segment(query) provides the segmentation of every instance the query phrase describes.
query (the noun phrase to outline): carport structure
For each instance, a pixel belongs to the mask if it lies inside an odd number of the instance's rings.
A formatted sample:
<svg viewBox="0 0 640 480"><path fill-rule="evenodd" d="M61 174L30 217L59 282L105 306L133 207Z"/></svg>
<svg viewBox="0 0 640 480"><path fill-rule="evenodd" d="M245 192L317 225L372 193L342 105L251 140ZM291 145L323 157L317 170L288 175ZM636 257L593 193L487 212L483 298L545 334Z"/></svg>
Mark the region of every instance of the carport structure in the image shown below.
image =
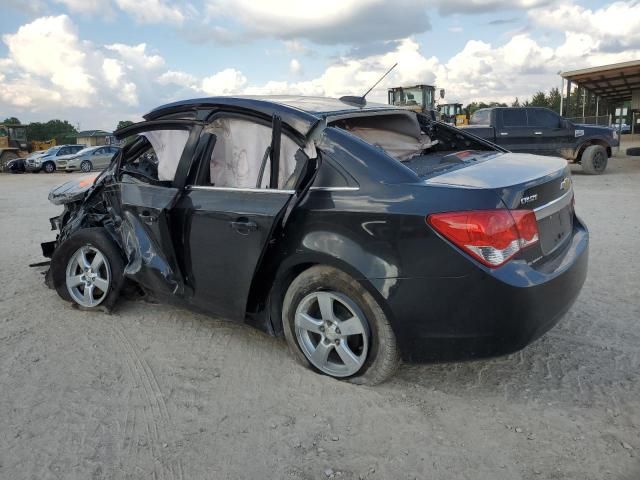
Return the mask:
<svg viewBox="0 0 640 480"><path fill-rule="evenodd" d="M582 107L582 114L584 118L584 105L591 102L586 101L587 95L591 101L594 95L596 102L596 115L612 113L615 108L622 106L624 102L631 101L631 111L640 111L640 60L631 61L559 73L566 82L561 105L562 116L577 115ZM578 92L574 97L576 105L572 105L571 89L574 84L578 87Z"/></svg>

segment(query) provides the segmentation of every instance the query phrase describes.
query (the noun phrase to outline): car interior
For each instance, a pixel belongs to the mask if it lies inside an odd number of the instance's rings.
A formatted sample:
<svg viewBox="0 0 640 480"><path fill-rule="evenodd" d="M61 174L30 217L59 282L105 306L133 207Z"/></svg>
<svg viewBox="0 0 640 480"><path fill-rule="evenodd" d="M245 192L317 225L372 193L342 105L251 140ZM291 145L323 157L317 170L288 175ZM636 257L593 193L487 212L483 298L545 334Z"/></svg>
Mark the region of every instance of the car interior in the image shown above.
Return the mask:
<svg viewBox="0 0 640 480"><path fill-rule="evenodd" d="M218 118L208 125L202 133L215 136L215 144L210 155L209 166L201 184L207 186L237 188L270 189L270 160L269 156L272 139L272 126L237 118ZM155 130L138 134L136 139L126 148L122 172L130 181L150 183L169 186L175 175L176 170L189 135L188 130ZM296 155L301 148L293 139L283 133L280 142L278 189L292 189L297 175L298 161ZM312 159L316 156L314 144L310 144L303 149Z"/></svg>
<svg viewBox="0 0 640 480"><path fill-rule="evenodd" d="M216 143L210 158L209 177L204 184L219 187L242 188L269 188L270 159L268 155L272 140L272 127L247 120L235 118L221 118L214 120L204 131L216 135ZM285 134L281 134L280 143L278 188L283 188L295 170L296 164L295 154L301 147Z"/></svg>
<svg viewBox="0 0 640 480"><path fill-rule="evenodd" d="M476 141L445 125L425 120L421 122L418 115L411 111L383 114L376 112L336 120L331 125L345 130L368 143L378 147L391 157L399 161L422 177L476 160L484 158L485 156L472 154L477 150L481 151L492 150L488 146Z"/></svg>

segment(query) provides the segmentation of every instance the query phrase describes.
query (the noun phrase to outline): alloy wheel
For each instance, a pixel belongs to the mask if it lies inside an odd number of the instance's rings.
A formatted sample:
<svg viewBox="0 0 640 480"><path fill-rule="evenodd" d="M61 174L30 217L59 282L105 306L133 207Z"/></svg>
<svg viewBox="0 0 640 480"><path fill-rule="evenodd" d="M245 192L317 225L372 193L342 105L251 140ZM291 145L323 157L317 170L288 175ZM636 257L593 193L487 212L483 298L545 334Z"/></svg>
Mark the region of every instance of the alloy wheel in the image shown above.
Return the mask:
<svg viewBox="0 0 640 480"><path fill-rule="evenodd" d="M80 166L82 171L85 172L90 172L91 170L91 163L88 161L83 161Z"/></svg>
<svg viewBox="0 0 640 480"><path fill-rule="evenodd" d="M53 173L55 169L55 166L51 163L46 163L44 169L46 173Z"/></svg>
<svg viewBox="0 0 640 480"><path fill-rule="evenodd" d="M76 251L71 257L67 265L65 278L67 289L70 295L75 302L82 306L89 307L94 307L100 304L106 297L108 293L111 281L111 272L109 263L105 255L96 248L91 246L83 246Z"/></svg>
<svg viewBox="0 0 640 480"><path fill-rule="evenodd" d="M603 153L599 151L597 152L596 152L593 158L593 164L595 171L599 171L603 170L605 162L605 157Z"/></svg>
<svg viewBox="0 0 640 480"><path fill-rule="evenodd" d="M324 373L337 377L345 377L353 375L359 371L366 361L369 344L369 327L364 315L358 306L346 296L337 292L320 291L309 294L303 298L296 309L294 321L296 338L301 349L308 360L317 368Z"/></svg>

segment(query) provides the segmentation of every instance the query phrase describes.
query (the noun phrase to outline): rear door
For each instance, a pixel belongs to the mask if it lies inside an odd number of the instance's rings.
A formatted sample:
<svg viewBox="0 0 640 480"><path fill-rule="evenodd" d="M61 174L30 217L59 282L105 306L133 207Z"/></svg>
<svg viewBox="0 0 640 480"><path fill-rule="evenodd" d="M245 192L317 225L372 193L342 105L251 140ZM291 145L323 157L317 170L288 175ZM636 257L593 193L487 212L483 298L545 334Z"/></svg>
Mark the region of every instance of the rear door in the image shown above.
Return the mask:
<svg viewBox="0 0 640 480"><path fill-rule="evenodd" d="M526 109L522 108L506 108L502 109L496 109L496 122L495 127L496 143L509 150L515 152L523 152L532 153L536 149L533 130L528 124Z"/></svg>
<svg viewBox="0 0 640 480"><path fill-rule="evenodd" d="M184 121L153 121L135 125L119 132L124 136L134 138L118 159L117 182L106 192L117 211L119 222L118 228L128 261L125 270L125 274L158 295L184 295L183 276L178 263L172 233L173 228L170 212L182 191L184 179L183 170L189 166L193 158L193 151L202 128L194 122Z"/></svg>
<svg viewBox="0 0 640 480"><path fill-rule="evenodd" d="M109 147L102 147L93 152L92 157L92 163L94 168L101 169L105 167L109 164L112 155Z"/></svg>
<svg viewBox="0 0 640 480"><path fill-rule="evenodd" d="M202 152L198 173L175 209L176 215L184 220L184 244L186 281L193 290L192 303L208 311L236 320L244 319L247 301L254 274L276 229L288 209L308 184L316 172L315 161L311 169L309 159L292 139L281 133L279 121L276 117L271 125L251 120L229 118L214 122L198 146Z"/></svg>
<svg viewBox="0 0 640 480"><path fill-rule="evenodd" d="M574 138L574 130L569 122L564 122L562 118L554 112L545 108L528 108L527 113L529 126L533 129L534 139L536 149L536 153L547 155L561 155L562 151L568 149L573 150Z"/></svg>

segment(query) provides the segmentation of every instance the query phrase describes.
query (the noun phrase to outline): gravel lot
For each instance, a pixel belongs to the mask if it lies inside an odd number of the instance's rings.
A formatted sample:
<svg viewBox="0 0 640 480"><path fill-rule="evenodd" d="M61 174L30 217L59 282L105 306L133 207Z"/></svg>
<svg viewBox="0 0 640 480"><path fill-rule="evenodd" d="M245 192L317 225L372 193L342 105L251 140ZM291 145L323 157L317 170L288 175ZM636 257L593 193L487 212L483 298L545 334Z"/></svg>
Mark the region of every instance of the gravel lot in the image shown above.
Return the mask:
<svg viewBox="0 0 640 480"><path fill-rule="evenodd" d="M264 478L427 479L634 479L640 476L640 257L640 158L614 158L605 176L586 176L574 168L577 209L591 230L590 273L579 300L558 326L538 341L514 356L457 364L403 366L392 381L376 388L358 387L316 375L295 364L283 342L246 327L167 306L123 301L112 315L77 311L44 286L41 273L27 264L41 260L39 242L53 238L46 220L60 211L46 200L48 189L70 177L63 174L0 175L0 229L3 236L0 267L0 479L253 479Z"/></svg>

